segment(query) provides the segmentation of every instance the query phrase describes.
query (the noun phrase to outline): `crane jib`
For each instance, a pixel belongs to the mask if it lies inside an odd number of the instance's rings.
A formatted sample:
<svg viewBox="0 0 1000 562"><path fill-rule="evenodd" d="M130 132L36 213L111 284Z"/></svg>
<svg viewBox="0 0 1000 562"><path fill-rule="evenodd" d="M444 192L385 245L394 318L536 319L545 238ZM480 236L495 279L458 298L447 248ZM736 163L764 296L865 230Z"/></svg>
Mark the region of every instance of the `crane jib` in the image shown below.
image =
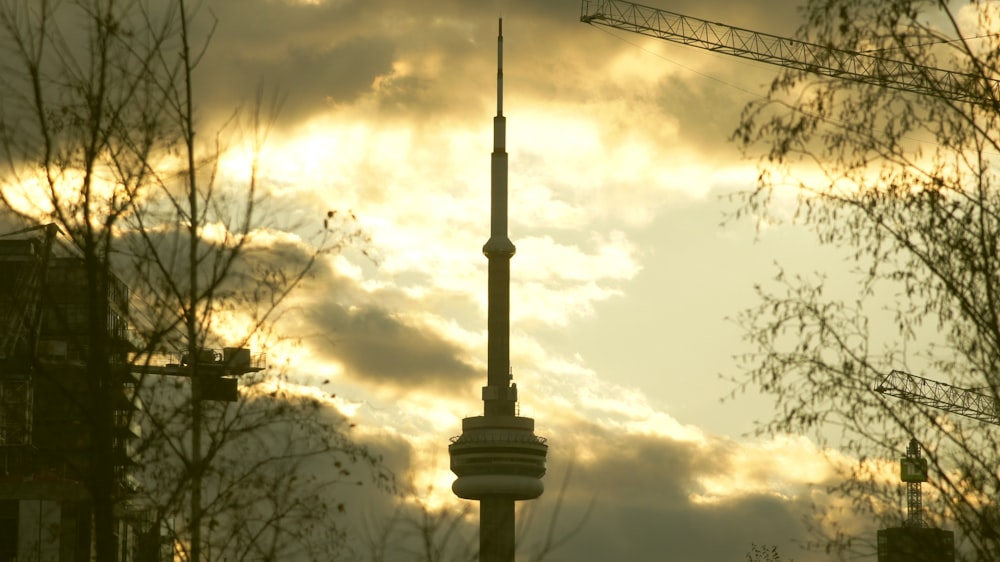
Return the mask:
<svg viewBox="0 0 1000 562"><path fill-rule="evenodd" d="M610 27L713 51L830 77L837 78L992 108L1000 108L1000 81L977 75L953 71L886 58L862 52L850 51L708 21L622 0L582 0L580 18L582 22Z"/></svg>
<svg viewBox="0 0 1000 562"><path fill-rule="evenodd" d="M993 396L928 379L897 370L893 370L887 375L880 377L874 388L875 392L899 398L920 405L938 409L1000 426L1000 414L997 399Z"/></svg>

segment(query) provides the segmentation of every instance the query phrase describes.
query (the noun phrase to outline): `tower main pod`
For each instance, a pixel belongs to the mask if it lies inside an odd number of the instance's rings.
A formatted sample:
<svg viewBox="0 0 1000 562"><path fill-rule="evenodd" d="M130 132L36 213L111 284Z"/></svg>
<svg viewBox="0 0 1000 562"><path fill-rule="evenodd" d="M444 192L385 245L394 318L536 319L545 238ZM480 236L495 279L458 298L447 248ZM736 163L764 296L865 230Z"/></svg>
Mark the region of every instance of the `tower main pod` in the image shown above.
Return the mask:
<svg viewBox="0 0 1000 562"><path fill-rule="evenodd" d="M514 502L538 498L543 491L547 446L544 439L534 435L534 419L516 415L517 387L512 381L509 357L510 323L510 261L516 250L507 233L507 154L505 150L505 118L502 111L502 19L498 35L497 112L494 118L494 146L491 158L491 236L482 249L488 260L488 362L487 385L481 389L485 415L463 419L463 434L452 439L449 449L452 471L458 476L452 487L454 493L460 498L480 501L480 562L513 562L515 546Z"/></svg>

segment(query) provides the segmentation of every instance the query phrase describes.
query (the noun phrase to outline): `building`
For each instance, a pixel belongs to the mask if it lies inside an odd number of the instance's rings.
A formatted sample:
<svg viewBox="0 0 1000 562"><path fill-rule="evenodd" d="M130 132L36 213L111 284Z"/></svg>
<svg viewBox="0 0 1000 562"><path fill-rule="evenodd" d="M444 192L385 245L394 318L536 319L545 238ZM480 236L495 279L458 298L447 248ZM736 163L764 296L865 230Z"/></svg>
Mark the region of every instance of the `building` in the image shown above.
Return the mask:
<svg viewBox="0 0 1000 562"><path fill-rule="evenodd" d="M87 482L98 469L114 470L112 497L118 507L115 524L118 559L123 562L136 560L148 527L140 513L127 508L135 484L129 472L133 462L131 449L138 432L135 416L134 382L128 363L130 347L128 335L129 290L117 277L107 277L106 298L90 303L83 260L57 251L54 226L26 230L16 237L0 237L0 474L0 562L35 560L42 562L90 562L94 546L93 501ZM94 389L98 387L107 387L107 403L112 410L112 458L108 465L94 464ZM105 318L108 371L97 377L87 363L91 314L95 312Z"/></svg>
<svg viewBox="0 0 1000 562"><path fill-rule="evenodd" d="M488 304L487 385L482 387L483 415L462 419L462 434L453 438L449 449L451 470L457 476L451 488L458 497L480 502L480 562L513 562L515 557L515 502L536 499L543 493L548 445L545 439L534 434L534 419L519 415L517 386L513 381L510 357L510 262L516 249L507 232L507 154L505 148L506 121L503 113L502 50L503 42L501 19L498 28L497 111L494 119L494 146L491 158L491 202L490 237L482 248L488 260Z"/></svg>
<svg viewBox="0 0 1000 562"><path fill-rule="evenodd" d="M955 558L954 535L952 531L923 527L908 527L904 526L877 530L877 562L954 562Z"/></svg>

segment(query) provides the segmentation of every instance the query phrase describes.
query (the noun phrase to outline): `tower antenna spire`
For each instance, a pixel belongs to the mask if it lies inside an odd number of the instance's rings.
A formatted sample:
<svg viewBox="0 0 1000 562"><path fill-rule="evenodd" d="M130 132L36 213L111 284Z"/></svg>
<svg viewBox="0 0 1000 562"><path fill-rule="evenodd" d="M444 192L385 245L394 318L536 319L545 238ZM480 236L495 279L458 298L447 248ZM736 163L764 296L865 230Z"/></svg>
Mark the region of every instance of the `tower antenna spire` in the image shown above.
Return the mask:
<svg viewBox="0 0 1000 562"><path fill-rule="evenodd" d="M502 17L500 17L498 21L498 59L497 82L497 115L502 117L503 113L502 108L503 103L503 44L502 21Z"/></svg>

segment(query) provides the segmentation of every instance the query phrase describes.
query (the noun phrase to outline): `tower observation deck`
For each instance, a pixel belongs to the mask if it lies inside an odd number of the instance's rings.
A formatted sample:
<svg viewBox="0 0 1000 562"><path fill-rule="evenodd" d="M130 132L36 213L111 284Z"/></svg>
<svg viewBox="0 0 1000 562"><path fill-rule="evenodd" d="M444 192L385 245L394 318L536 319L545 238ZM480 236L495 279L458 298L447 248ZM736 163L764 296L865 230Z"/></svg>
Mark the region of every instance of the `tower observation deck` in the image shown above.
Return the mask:
<svg viewBox="0 0 1000 562"><path fill-rule="evenodd" d="M512 381L509 357L510 305L510 261L516 250L507 233L507 154L505 148L505 119L503 115L502 24L500 20L498 37L497 114L494 118L494 146L491 158L491 236L482 249L488 260L488 342L487 385L481 389L485 415L465 418L462 423L463 434L453 438L449 449L452 471L458 476L451 489L460 498L480 501L480 562L513 562L515 543L514 502L538 498L545 489L541 480L546 470L547 445L544 439L534 435L534 419L516 415L517 387Z"/></svg>

